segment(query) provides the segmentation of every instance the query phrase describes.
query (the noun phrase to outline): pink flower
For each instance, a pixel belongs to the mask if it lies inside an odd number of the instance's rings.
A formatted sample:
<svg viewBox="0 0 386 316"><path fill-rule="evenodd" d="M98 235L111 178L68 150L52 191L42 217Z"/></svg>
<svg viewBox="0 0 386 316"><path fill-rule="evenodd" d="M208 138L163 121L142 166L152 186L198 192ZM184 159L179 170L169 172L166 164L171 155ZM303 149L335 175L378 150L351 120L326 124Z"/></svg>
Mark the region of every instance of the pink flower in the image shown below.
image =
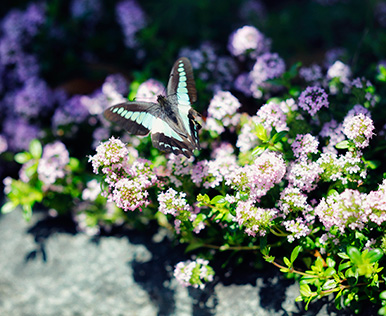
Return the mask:
<svg viewBox="0 0 386 316"><path fill-rule="evenodd" d="M331 195L326 198L323 198L315 209L315 214L325 227L325 231L329 231L333 227L337 227L341 233L344 233L346 229L357 230L362 230L368 221L369 210L366 210L364 202L366 198L366 195L356 190L347 189L339 195Z"/></svg>
<svg viewBox="0 0 386 316"><path fill-rule="evenodd" d="M235 220L240 226L244 227L245 232L250 236L254 236L258 235L261 236L265 236L267 231L272 224L273 219L277 217L278 211L277 209L266 209L258 207L253 206L253 200L248 200L247 202L239 201L236 208L236 216Z"/></svg>
<svg viewBox="0 0 386 316"><path fill-rule="evenodd" d="M214 271L209 265L209 261L199 258L194 261L188 260L184 262L179 262L175 267L174 272L174 276L180 285L186 287L191 286L202 289L205 287L205 282L209 282L213 281Z"/></svg>
<svg viewBox="0 0 386 316"><path fill-rule="evenodd" d="M248 165L238 168L228 176L226 184L231 186L234 189L249 193L251 199L253 199L264 196L274 185L282 180L286 171L286 166L282 157L272 152L264 152L262 155L256 158L252 165Z"/></svg>
<svg viewBox="0 0 386 316"><path fill-rule="evenodd" d="M318 152L318 147L319 143L315 137L310 134L306 134L304 135L298 134L295 141L293 142L291 146L293 151L296 158L305 157L310 153L314 153L314 154Z"/></svg>
<svg viewBox="0 0 386 316"><path fill-rule="evenodd" d="M375 134L373 132L374 128L373 121L367 116L361 113L354 116L347 116L343 123L343 132L349 139L353 140L355 145L359 148L364 148L368 146L370 138Z"/></svg>
<svg viewBox="0 0 386 316"><path fill-rule="evenodd" d="M165 89L164 85L160 82L156 80L152 79L149 79L141 84L138 88L136 96L136 100L138 101L153 102L157 102L157 96L165 93Z"/></svg>
<svg viewBox="0 0 386 316"><path fill-rule="evenodd" d="M49 185L55 183L57 179L63 179L67 173L65 168L70 161L69 157L69 153L66 148L64 144L59 141L53 142L55 143L44 145L42 157L39 162L38 169L37 169L39 180L41 180L44 184Z"/></svg>

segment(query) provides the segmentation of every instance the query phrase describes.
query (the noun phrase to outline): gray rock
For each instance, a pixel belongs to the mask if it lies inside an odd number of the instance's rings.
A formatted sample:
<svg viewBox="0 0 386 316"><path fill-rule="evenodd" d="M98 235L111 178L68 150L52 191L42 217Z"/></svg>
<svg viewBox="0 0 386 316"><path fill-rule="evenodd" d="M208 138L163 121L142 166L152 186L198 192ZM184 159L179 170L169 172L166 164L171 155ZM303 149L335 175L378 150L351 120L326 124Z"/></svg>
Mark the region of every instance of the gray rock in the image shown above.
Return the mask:
<svg viewBox="0 0 386 316"><path fill-rule="evenodd" d="M172 277L173 265L184 259L182 251L172 247L168 242L156 242L145 233L129 232L126 237L101 237L94 239L86 235L77 233L71 223L62 218L47 218L45 213L34 214L30 223L25 222L18 210L9 214L0 216L0 315L25 316L32 316L143 315L204 315L220 315L224 316L249 315L267 316L282 315L338 315L333 312L328 313L328 305L323 304L315 305L306 313L303 309L303 304L295 303L294 298L299 295L298 285L271 271L262 272L239 282L243 278L234 273L230 279L218 279L203 290L182 288Z"/></svg>

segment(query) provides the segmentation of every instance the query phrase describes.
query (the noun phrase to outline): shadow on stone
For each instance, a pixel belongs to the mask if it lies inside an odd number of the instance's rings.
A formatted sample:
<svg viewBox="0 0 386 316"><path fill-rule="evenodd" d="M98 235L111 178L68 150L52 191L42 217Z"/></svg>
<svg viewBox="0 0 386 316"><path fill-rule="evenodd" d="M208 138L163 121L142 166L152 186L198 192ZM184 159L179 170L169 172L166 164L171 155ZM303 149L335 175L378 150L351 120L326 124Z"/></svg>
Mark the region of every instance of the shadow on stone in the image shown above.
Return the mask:
<svg viewBox="0 0 386 316"><path fill-rule="evenodd" d="M26 255L25 260L26 261L36 260L40 258L43 262L47 262L47 254L45 250L45 244L47 239L52 235L58 233L63 233L73 235L77 234L76 224L70 216L62 216L52 217L45 213L41 212L40 217L42 218L36 222L30 229L26 232L34 236L34 240L36 244L36 249L32 251Z"/></svg>

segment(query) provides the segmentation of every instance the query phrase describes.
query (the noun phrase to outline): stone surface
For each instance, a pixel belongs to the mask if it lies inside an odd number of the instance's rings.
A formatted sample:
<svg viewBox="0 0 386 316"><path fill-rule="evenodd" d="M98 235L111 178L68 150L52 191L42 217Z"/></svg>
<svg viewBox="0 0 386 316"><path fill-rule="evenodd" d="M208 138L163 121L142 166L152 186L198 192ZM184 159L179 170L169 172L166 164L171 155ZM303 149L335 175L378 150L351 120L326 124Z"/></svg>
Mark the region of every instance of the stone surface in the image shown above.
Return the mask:
<svg viewBox="0 0 386 316"><path fill-rule="evenodd" d="M266 316L281 315L351 315L348 313L332 311L331 304L326 304L326 299L311 306L309 311L305 312L302 304L296 303L293 299L300 294L297 284L285 279L275 270L265 271L246 276L239 271L220 279L219 277L203 291L181 287L172 277L173 265L186 258L180 248L174 248L166 241L156 243L144 233L130 231L120 236L93 238L76 232L72 223L62 218L48 218L42 213L34 215L31 222L25 222L18 210L9 214L0 216L0 315L25 316L46 316L67 315L72 316L103 315L187 315L219 315L223 316L250 315Z"/></svg>

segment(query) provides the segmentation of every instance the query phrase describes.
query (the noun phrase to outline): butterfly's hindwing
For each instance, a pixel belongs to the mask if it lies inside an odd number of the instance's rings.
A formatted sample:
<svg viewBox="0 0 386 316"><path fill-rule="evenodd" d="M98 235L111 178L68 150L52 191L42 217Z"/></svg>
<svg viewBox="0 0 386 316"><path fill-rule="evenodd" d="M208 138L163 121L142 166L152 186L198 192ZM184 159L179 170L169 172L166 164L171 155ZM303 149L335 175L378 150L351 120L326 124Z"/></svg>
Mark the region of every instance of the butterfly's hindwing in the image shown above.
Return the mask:
<svg viewBox="0 0 386 316"><path fill-rule="evenodd" d="M138 135L147 135L150 131L152 127L154 121L158 115L157 110L156 111L158 105L155 103L141 102L127 102L125 103L119 104L111 107L104 111L105 118L112 122L117 124L131 134Z"/></svg>
<svg viewBox="0 0 386 316"><path fill-rule="evenodd" d="M188 117L189 119L189 125L192 137L194 141L195 145L197 149L200 149L198 132L201 128L201 125L196 121L195 116L195 115L199 115L198 114L195 110L191 109L190 109Z"/></svg>
<svg viewBox="0 0 386 316"><path fill-rule="evenodd" d="M175 154L176 155L182 154L189 158L193 155L193 148L187 139L180 141L174 138L166 136L165 134L161 133L156 133L152 134L152 142L154 147L160 149L160 150L168 153L171 152Z"/></svg>

